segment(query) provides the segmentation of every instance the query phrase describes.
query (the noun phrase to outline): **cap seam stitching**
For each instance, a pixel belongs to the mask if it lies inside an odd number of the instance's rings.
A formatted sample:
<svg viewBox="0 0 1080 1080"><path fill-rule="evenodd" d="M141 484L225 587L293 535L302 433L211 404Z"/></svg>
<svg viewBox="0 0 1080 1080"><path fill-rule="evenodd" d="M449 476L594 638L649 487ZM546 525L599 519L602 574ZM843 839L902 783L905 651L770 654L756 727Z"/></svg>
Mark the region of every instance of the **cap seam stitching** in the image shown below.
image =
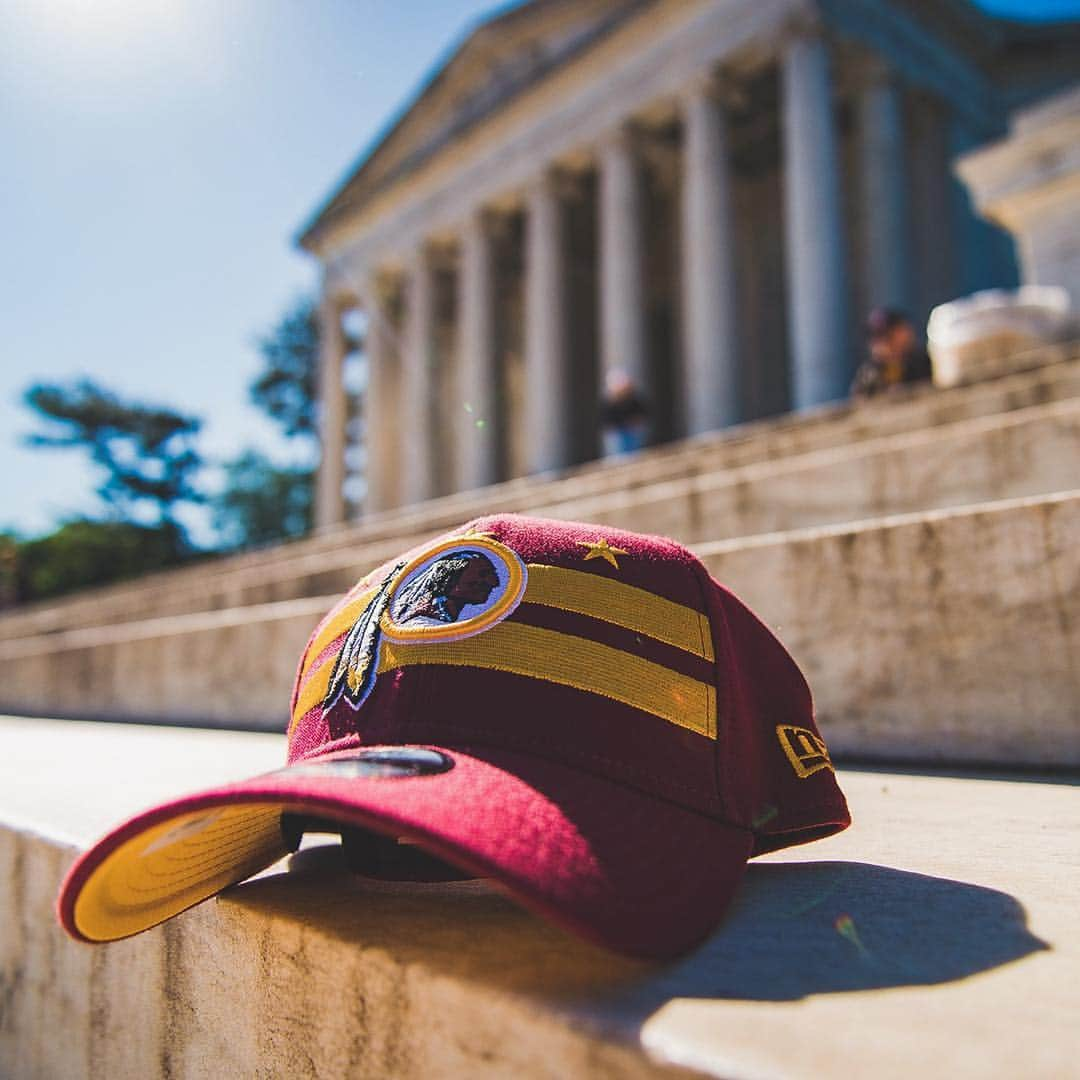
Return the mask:
<svg viewBox="0 0 1080 1080"><path fill-rule="evenodd" d="M695 556L692 566L693 575L698 586L706 616L714 640L717 698L716 737L716 754L719 759L714 773L717 779L717 795L727 816L733 816L728 794L734 785L728 766L730 755L729 729L733 710L733 689L731 679L721 678L721 659L725 663L729 672L734 670L734 659L729 642L730 631L722 604L717 601L722 620L721 633L717 633L706 587L714 584L703 564ZM719 595L719 591L713 585L713 591ZM723 711L721 716L721 698L723 702Z"/></svg>

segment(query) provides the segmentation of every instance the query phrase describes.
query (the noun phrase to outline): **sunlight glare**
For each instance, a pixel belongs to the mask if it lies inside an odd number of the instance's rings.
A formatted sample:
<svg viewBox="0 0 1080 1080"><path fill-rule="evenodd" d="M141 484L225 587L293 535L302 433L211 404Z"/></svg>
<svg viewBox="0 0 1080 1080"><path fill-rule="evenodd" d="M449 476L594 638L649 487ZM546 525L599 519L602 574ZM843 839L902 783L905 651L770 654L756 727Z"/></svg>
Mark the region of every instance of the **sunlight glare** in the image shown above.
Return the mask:
<svg viewBox="0 0 1080 1080"><path fill-rule="evenodd" d="M40 33L71 58L80 55L89 60L118 59L144 48L183 36L193 7L182 0L36 0L29 12Z"/></svg>

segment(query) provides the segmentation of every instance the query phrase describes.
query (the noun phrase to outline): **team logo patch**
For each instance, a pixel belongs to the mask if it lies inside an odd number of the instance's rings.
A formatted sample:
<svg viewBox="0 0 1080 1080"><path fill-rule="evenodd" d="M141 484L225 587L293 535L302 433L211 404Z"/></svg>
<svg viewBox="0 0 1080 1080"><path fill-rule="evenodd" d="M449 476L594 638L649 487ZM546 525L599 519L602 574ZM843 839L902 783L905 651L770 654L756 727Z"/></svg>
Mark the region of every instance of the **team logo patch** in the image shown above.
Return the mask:
<svg viewBox="0 0 1080 1080"><path fill-rule="evenodd" d="M402 642L458 640L482 632L506 617L519 603L524 591L527 575L526 567L515 552L494 540L486 538L472 538L465 542L451 539L426 552L403 568L392 588L389 603L381 618L382 629L390 640Z"/></svg>
<svg viewBox="0 0 1080 1080"><path fill-rule="evenodd" d="M778 725L776 731L781 745L798 778L805 778L823 769L834 769L827 749L822 739L809 729L791 725Z"/></svg>
<svg viewBox="0 0 1080 1080"><path fill-rule="evenodd" d="M524 593L528 570L515 552L492 538L477 536L443 541L408 562L400 562L382 581L377 593L352 626L338 655L323 703L324 713L342 699L357 710L374 687L382 639L404 643L446 642L467 638L491 628L516 609Z"/></svg>

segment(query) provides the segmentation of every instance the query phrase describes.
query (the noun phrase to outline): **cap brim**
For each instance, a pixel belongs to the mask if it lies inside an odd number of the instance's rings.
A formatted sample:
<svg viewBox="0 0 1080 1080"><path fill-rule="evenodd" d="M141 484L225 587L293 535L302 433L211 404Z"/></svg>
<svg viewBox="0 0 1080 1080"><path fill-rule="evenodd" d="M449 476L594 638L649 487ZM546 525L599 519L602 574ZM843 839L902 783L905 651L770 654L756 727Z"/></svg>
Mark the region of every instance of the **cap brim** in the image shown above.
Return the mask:
<svg viewBox="0 0 1080 1080"><path fill-rule="evenodd" d="M718 923L740 881L754 841L750 833L628 787L537 757L503 750L460 750L429 746L452 757L454 766L439 774L392 778L319 776L304 768L287 769L166 803L129 820L81 856L66 878L57 904L60 920L73 937L92 942L115 940L147 929L269 866L290 849L280 826L284 812L307 813L412 842L475 875L494 879L526 907L593 942L628 955L656 959L676 956L703 940Z"/></svg>

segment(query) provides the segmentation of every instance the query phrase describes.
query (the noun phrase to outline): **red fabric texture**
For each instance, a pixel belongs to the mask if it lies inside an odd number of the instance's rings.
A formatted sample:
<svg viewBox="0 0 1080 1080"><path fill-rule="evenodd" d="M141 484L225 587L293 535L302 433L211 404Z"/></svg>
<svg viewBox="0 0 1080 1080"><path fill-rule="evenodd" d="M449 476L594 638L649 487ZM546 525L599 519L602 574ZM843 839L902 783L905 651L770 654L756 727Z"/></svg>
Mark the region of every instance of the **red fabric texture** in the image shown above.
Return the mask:
<svg viewBox="0 0 1080 1080"><path fill-rule="evenodd" d="M588 774L634 787L643 793L671 800L699 812L721 816L722 808L715 784L714 741L609 698L510 673L438 665L412 668L392 673L398 678L379 682L359 713L365 713L361 731L331 744L335 750L385 744L429 744L450 748L482 746L513 750L565 764Z"/></svg>
<svg viewBox="0 0 1080 1080"><path fill-rule="evenodd" d="M700 608L702 603L700 590L691 571L697 560L684 546L664 537L633 533L606 526L511 515L498 515L476 519L468 526L478 532L490 532L501 542L510 547L527 563L540 563L593 573L632 585L691 607ZM627 556L616 556L618 568L601 558L583 558L587 552L585 545L602 538L611 546L627 551Z"/></svg>
<svg viewBox="0 0 1080 1080"><path fill-rule="evenodd" d="M717 768L727 819L752 829L756 835L754 855L799 844L840 831L851 823L847 805L831 767L800 778L784 752L776 728L786 724L805 728L820 738L810 690L797 664L762 621L732 593L709 577L709 611L725 695L718 709L727 721L718 725Z"/></svg>

